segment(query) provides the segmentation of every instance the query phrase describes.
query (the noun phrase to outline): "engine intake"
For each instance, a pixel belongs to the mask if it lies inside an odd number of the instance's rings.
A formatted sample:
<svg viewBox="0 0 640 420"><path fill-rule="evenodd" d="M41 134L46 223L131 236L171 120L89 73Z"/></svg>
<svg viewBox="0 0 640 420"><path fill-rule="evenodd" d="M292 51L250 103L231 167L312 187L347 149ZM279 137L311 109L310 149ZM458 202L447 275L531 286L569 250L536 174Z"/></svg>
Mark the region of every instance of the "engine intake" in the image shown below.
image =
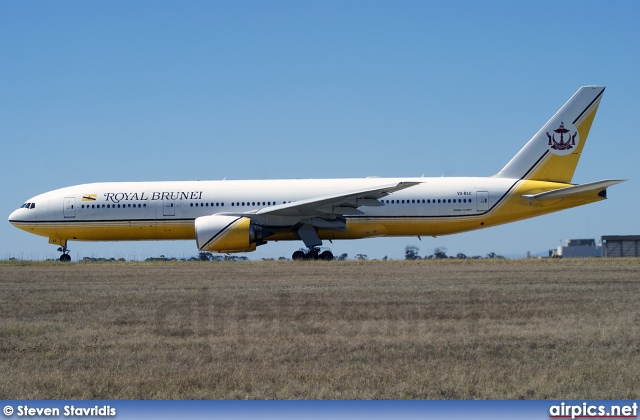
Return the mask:
<svg viewBox="0 0 640 420"><path fill-rule="evenodd" d="M222 253L247 252L254 251L258 245L266 243L263 239L269 233L260 226L255 225L249 218L236 216L211 215L195 218L195 229L197 245L201 251L206 251Z"/></svg>

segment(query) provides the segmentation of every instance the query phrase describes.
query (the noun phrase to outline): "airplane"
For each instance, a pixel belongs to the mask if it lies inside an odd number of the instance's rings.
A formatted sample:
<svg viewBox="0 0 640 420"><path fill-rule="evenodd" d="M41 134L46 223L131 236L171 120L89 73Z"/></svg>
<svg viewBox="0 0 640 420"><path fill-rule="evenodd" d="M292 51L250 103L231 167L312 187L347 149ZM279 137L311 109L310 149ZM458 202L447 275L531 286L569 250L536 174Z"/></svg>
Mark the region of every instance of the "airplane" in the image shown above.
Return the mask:
<svg viewBox="0 0 640 420"><path fill-rule="evenodd" d="M308 249L293 252L292 260L333 260L330 250L321 251L322 241L397 236L439 236L486 228L607 199L607 188L625 180L610 179L578 185L571 182L605 88L601 86L584 86L579 89L497 174L489 177L452 177L254 180L139 182L108 182L84 184L58 189L30 198L9 216L9 222L24 231L49 238L49 244L59 245L60 261L70 261L68 241L196 240L198 250L220 253L249 252L271 241L301 240Z"/></svg>

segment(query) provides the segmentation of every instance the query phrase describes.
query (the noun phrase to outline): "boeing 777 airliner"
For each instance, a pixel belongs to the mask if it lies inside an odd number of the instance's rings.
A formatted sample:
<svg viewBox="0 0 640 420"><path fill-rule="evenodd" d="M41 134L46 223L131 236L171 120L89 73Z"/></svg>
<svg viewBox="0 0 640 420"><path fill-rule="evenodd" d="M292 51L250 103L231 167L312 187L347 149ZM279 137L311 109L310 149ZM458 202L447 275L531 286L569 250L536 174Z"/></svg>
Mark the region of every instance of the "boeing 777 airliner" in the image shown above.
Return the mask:
<svg viewBox="0 0 640 420"><path fill-rule="evenodd" d="M485 228L549 213L606 199L606 188L623 180L604 180L575 186L571 181L605 88L588 85L579 89L569 100L497 174L491 177L326 179L162 182L112 182L85 184L58 189L31 198L8 217L11 224L25 231L46 237L62 251L60 261L71 261L67 246L69 241L178 240L195 239L199 250L226 253L252 251L269 241L301 240L309 250L293 252L293 259L334 259L330 251L319 252L323 240L353 239L390 236L437 236Z"/></svg>

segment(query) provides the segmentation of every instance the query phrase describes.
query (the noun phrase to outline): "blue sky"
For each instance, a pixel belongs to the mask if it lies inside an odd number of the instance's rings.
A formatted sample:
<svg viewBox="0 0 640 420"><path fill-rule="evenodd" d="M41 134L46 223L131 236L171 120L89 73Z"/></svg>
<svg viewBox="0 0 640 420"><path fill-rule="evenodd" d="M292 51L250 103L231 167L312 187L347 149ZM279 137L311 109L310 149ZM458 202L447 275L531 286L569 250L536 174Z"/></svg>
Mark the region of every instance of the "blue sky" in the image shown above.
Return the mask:
<svg viewBox="0 0 640 420"><path fill-rule="evenodd" d="M423 256L442 246L451 254L484 255L489 252L511 255L543 252L570 238L598 238L602 235L640 234L638 219L639 142L640 3L633 1L548 1L526 2L498 1L190 1L153 1L46 2L42 1L0 2L0 158L1 190L0 257L57 258L55 247L8 224L7 216L31 196L63 186L100 181L309 178L383 176L488 176L497 172L581 85L595 84L608 86L573 181L581 183L616 177L630 180L609 190L609 201L486 230L438 238L400 238L334 242L333 253L366 254L372 258L403 257L405 245L418 245ZM163 254L185 258L198 253L194 241L168 242L69 243L73 258L88 256L138 258ZM267 244L248 256L254 258L288 256L302 243Z"/></svg>

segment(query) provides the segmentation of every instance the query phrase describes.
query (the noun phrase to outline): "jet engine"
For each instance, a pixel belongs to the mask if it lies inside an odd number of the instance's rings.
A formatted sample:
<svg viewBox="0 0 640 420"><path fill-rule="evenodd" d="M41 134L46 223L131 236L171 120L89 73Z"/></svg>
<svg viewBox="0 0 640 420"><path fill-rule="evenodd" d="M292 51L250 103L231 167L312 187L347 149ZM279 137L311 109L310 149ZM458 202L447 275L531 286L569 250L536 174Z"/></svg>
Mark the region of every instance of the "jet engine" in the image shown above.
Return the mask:
<svg viewBox="0 0 640 420"><path fill-rule="evenodd" d="M249 218L236 216L214 215L199 217L195 219L195 230L197 245L201 251L206 251L222 253L245 252L254 251L258 245L266 243L263 239L269 233L260 226L255 225Z"/></svg>

